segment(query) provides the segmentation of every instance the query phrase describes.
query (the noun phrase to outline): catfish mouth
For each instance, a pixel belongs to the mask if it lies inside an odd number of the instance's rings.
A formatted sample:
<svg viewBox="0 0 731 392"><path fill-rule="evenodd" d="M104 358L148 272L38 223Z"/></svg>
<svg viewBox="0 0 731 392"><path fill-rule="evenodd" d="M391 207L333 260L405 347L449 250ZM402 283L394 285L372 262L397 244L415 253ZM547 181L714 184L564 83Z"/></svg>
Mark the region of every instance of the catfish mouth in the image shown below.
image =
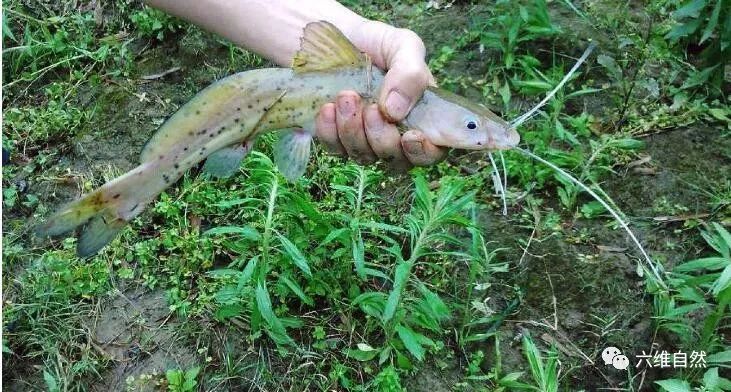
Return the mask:
<svg viewBox="0 0 731 392"><path fill-rule="evenodd" d="M509 150L517 147L520 141L520 134L513 128L506 128L503 135L496 136L488 133L486 143L482 143L478 142L477 149L494 151L501 150Z"/></svg>

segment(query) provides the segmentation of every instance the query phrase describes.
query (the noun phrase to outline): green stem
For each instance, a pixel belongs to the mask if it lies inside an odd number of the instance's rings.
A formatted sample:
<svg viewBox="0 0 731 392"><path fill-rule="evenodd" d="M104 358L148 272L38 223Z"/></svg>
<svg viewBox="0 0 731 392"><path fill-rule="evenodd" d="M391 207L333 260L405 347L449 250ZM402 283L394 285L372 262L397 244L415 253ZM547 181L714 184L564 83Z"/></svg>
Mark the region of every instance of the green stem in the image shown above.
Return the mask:
<svg viewBox="0 0 731 392"><path fill-rule="evenodd" d="M258 267L258 282L264 282L268 271L270 241L272 236L274 211L276 204L276 200L278 193L278 179L276 175L273 175L272 184L270 192L270 195L267 206L267 214L264 231L262 238L262 255L261 262Z"/></svg>

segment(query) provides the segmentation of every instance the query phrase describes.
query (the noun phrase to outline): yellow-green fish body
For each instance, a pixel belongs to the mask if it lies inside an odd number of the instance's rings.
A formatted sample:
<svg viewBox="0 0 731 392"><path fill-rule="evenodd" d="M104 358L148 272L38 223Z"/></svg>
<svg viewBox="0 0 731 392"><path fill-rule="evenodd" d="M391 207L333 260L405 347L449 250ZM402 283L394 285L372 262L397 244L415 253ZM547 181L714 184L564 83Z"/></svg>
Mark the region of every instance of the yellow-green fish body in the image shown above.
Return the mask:
<svg viewBox="0 0 731 392"><path fill-rule="evenodd" d="M237 170L241 160L251 148L257 136L265 132L278 130L281 134L275 149L275 163L286 178L295 179L304 173L309 158L314 126L314 118L322 105L333 101L338 92L351 89L371 101L378 96L384 74L376 68L329 22L314 22L305 27L301 48L294 58L292 68L276 68L252 70L229 76L204 89L165 122L144 148L139 166L64 207L36 230L42 235L58 236L85 224L76 247L80 256L93 255L115 237L120 230L162 192L174 183L190 168L205 160L204 170L216 176L228 176ZM403 122L407 126L421 129L434 144L456 148L483 149L509 148L517 144L519 137L505 122L484 107L472 104L460 97L441 90L429 88Z"/></svg>

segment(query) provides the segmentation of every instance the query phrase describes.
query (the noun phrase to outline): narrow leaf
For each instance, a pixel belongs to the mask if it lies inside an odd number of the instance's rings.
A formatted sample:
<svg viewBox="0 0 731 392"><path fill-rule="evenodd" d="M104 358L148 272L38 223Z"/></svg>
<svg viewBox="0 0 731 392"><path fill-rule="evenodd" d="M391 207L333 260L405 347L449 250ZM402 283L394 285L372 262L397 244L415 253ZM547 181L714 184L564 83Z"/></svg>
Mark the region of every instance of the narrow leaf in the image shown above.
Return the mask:
<svg viewBox="0 0 731 392"><path fill-rule="evenodd" d="M314 305L314 301L310 297L305 294L303 290L296 282L291 280L285 276L281 276L280 279L287 287L305 303L311 306Z"/></svg>
<svg viewBox="0 0 731 392"><path fill-rule="evenodd" d="M400 301L401 293L410 275L411 263L404 261L399 263L396 268L393 287L389 295L383 315L382 322L387 323L393 317Z"/></svg>
<svg viewBox="0 0 731 392"><path fill-rule="evenodd" d="M251 240L256 241L260 239L260 235L257 230L249 226L238 227L234 226L224 226L207 230L207 231L202 234L208 236L214 235L227 234L237 234Z"/></svg>
<svg viewBox="0 0 731 392"><path fill-rule="evenodd" d="M424 358L425 350L419 342L416 332L407 327L401 325L397 325L395 329L400 339L403 343L406 348L417 360L422 361Z"/></svg>
<svg viewBox="0 0 731 392"><path fill-rule="evenodd" d="M277 234L284 249L285 253L289 256L296 266L304 272L307 277L311 278L312 274L310 268L306 259L297 247L287 238L281 234Z"/></svg>

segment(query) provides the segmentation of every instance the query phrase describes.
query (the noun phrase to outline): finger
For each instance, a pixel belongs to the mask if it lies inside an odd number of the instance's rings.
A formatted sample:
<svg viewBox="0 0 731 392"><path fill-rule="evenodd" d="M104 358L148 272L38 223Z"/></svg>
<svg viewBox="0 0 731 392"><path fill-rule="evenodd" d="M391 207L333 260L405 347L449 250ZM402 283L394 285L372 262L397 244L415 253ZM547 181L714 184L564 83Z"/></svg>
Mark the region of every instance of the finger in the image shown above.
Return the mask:
<svg viewBox="0 0 731 392"><path fill-rule="evenodd" d="M340 141L351 158L361 164L367 164L375 162L375 155L369 146L364 130L362 114L362 106L360 96L356 93L352 91L344 91L339 93L336 99L336 107L335 114L337 130Z"/></svg>
<svg viewBox="0 0 731 392"><path fill-rule="evenodd" d="M388 71L385 77L379 102L382 111L390 122L397 122L403 120L413 107L417 101L422 95L428 84L430 76L423 65L417 62L403 62Z"/></svg>
<svg viewBox="0 0 731 392"><path fill-rule="evenodd" d="M421 131L415 130L409 130L401 137L401 143L405 155L410 162L416 166L427 166L432 165L442 160L446 155L447 149L439 147L429 142Z"/></svg>
<svg viewBox="0 0 731 392"><path fill-rule="evenodd" d="M383 85L379 99L379 104L382 111L389 121L394 122L402 120L413 107L428 86L434 84L434 80L424 60L426 51L423 43L419 37L410 30L400 29L394 31L386 46L388 71L385 76Z"/></svg>
<svg viewBox="0 0 731 392"><path fill-rule="evenodd" d="M317 138L322 141L328 151L335 154L346 156L346 151L339 139L336 123L335 105L332 103L327 103L322 106L315 120L315 125Z"/></svg>
<svg viewBox="0 0 731 392"><path fill-rule="evenodd" d="M406 171L412 166L403 153L401 145L401 136L396 126L385 121L377 105L373 104L365 108L364 113L364 119L365 133L369 144L376 156L386 162L392 168L398 171Z"/></svg>

